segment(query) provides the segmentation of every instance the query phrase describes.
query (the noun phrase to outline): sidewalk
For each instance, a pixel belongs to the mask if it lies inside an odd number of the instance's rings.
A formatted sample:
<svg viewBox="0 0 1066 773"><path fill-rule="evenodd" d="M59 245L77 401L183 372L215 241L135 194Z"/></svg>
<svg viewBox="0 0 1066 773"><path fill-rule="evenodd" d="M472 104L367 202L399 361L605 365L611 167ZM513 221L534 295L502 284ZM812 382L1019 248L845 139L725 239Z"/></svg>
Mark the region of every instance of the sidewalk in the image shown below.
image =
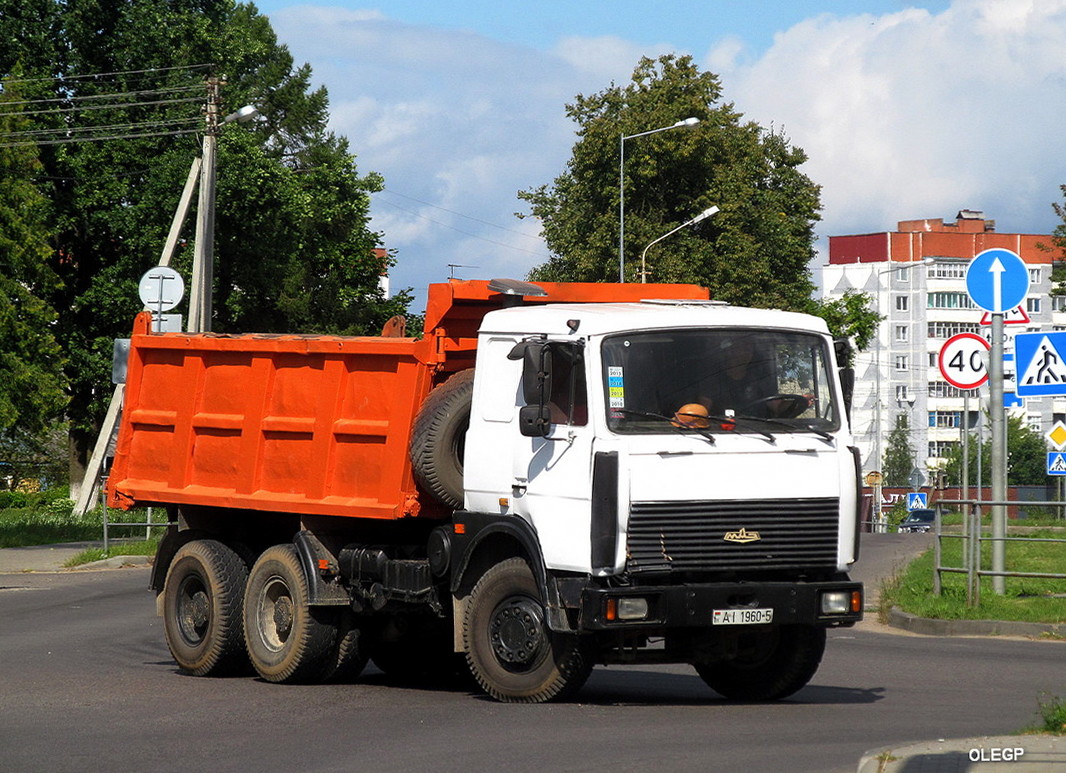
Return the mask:
<svg viewBox="0 0 1066 773"><path fill-rule="evenodd" d="M90 541L88 542L64 543L49 545L8 548L0 548L0 574L17 574L27 572L50 572L108 568L114 568L131 565L149 565L150 556L117 556L68 569L64 565L85 550L94 547L102 547L102 541Z"/></svg>
<svg viewBox="0 0 1066 773"><path fill-rule="evenodd" d="M858 773L1020 773L1061 773L1066 770L1066 737L1049 735L1022 735L1011 736L940 740L895 747L889 746L867 752L859 763Z"/></svg>

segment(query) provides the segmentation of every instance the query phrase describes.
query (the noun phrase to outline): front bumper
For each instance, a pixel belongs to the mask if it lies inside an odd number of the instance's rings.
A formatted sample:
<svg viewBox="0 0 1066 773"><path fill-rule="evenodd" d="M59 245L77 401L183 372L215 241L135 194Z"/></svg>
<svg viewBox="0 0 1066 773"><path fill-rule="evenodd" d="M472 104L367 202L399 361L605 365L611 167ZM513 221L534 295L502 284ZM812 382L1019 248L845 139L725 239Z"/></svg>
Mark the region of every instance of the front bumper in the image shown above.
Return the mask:
<svg viewBox="0 0 1066 773"><path fill-rule="evenodd" d="M773 609L773 625L802 624L824 626L851 626L863 619L862 583L849 581L829 581L825 582L751 582L705 583L661 586L640 586L621 588L585 588L581 597L579 628L584 631L592 631L712 627L715 610ZM618 608L619 599L647 599L647 616L641 619L621 619L610 610ZM822 600L825 593L845 593L851 599L846 612L824 613Z"/></svg>

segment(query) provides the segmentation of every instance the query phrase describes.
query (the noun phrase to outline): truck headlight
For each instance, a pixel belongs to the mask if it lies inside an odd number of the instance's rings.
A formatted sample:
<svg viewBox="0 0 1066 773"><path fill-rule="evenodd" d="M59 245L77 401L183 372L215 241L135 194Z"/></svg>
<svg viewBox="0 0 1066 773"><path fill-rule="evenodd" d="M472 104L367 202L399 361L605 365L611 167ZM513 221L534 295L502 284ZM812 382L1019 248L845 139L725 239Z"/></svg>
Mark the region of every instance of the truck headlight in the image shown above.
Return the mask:
<svg viewBox="0 0 1066 773"><path fill-rule="evenodd" d="M861 611L862 604L861 591L826 591L821 594L821 614L826 615L839 615Z"/></svg>
<svg viewBox="0 0 1066 773"><path fill-rule="evenodd" d="M647 599L640 597L628 597L607 598L606 607L606 617L607 621L624 620L640 620L648 618L650 606Z"/></svg>

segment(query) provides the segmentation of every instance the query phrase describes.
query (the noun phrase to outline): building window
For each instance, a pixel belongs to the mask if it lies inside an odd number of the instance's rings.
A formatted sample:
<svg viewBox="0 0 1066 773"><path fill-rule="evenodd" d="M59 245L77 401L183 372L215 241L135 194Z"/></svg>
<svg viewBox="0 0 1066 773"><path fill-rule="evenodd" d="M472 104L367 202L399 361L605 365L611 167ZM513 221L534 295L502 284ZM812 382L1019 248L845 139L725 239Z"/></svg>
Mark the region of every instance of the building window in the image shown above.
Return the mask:
<svg viewBox="0 0 1066 773"><path fill-rule="evenodd" d="M928 445L928 456L932 458L943 458L949 456L954 448L958 445L958 442L948 441L930 441Z"/></svg>
<svg viewBox="0 0 1066 773"><path fill-rule="evenodd" d="M1066 295L1054 295L1050 297L1051 303L1052 312L1061 312L1066 310Z"/></svg>
<svg viewBox="0 0 1066 773"><path fill-rule="evenodd" d="M980 333L980 325L976 322L961 322L949 321L947 322L932 322L928 323L928 338L941 338L946 339L958 334L966 332L971 333Z"/></svg>
<svg viewBox="0 0 1066 773"><path fill-rule="evenodd" d="M909 339L909 328L905 325L897 325L895 328L895 340L898 342L907 342Z"/></svg>
<svg viewBox="0 0 1066 773"><path fill-rule="evenodd" d="M955 398L963 396L963 391L956 387L944 381L930 381L927 386L928 388L928 394L930 398Z"/></svg>
<svg viewBox="0 0 1066 773"><path fill-rule="evenodd" d="M1041 271L1039 267L1034 268L1030 267L1028 270L1031 284L1038 284L1041 280Z"/></svg>
<svg viewBox="0 0 1066 773"><path fill-rule="evenodd" d="M1026 299L1026 311L1032 313L1040 313L1041 309L1041 298L1037 297L1030 297Z"/></svg>
<svg viewBox="0 0 1066 773"><path fill-rule="evenodd" d="M899 372L904 372L909 369L908 365L909 361L908 355L895 355L895 370Z"/></svg>
<svg viewBox="0 0 1066 773"><path fill-rule="evenodd" d="M894 272L897 277L899 282L906 283L910 282L910 267L904 267L898 269Z"/></svg>
<svg viewBox="0 0 1066 773"><path fill-rule="evenodd" d="M931 309L975 309L977 308L966 292L933 292L928 294L928 301L927 306Z"/></svg>
<svg viewBox="0 0 1066 773"><path fill-rule="evenodd" d="M908 389L907 385L897 385L895 389L896 401L899 402L904 402L908 401Z"/></svg>
<svg viewBox="0 0 1066 773"><path fill-rule="evenodd" d="M958 428L961 424L961 413L957 411L928 411L928 427L935 428L941 429L946 428Z"/></svg>
<svg viewBox="0 0 1066 773"><path fill-rule="evenodd" d="M908 296L902 295L896 295L895 298L895 309L898 311L902 311L904 312L909 310L909 300Z"/></svg>
<svg viewBox="0 0 1066 773"><path fill-rule="evenodd" d="M939 352L928 352L929 367L934 368L938 367L939 363Z"/></svg>
<svg viewBox="0 0 1066 773"><path fill-rule="evenodd" d="M929 278L938 279L964 279L968 264L965 262L938 262L928 268L928 274Z"/></svg>

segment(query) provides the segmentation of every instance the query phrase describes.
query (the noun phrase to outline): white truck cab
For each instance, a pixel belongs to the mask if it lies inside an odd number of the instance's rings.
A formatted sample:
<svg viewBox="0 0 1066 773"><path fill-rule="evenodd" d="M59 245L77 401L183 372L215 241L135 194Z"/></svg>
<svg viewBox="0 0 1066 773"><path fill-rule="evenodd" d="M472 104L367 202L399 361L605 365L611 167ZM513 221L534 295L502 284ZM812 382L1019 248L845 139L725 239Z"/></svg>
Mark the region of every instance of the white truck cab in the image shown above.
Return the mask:
<svg viewBox="0 0 1066 773"><path fill-rule="evenodd" d="M846 576L858 553L859 459L851 439L833 342L823 320L799 313L733 307L708 301L655 301L638 303L558 304L501 309L487 314L480 328L472 407L464 460L465 512L478 529L504 526L528 534L551 630L593 642L600 662L633 661L649 639L664 636L667 650L651 657L691 662L714 689L729 696L756 699L783 696L804 685L819 664L827 626L851 625L862 617L862 587ZM615 655L606 654L605 637L615 637Z"/></svg>

